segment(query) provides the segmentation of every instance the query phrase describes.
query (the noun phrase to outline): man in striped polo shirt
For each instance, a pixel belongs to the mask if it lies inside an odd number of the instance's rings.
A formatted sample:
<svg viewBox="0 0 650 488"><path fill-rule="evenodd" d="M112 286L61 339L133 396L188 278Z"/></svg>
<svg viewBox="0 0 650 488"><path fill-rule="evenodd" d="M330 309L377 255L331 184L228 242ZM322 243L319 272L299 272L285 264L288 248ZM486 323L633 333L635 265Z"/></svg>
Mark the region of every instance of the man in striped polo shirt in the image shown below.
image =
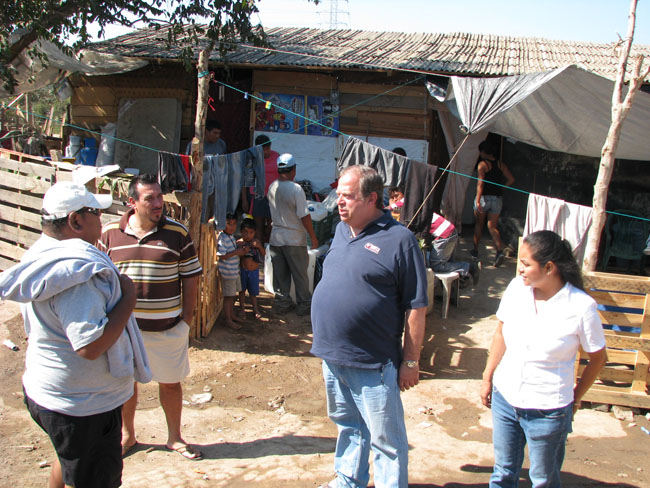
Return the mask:
<svg viewBox="0 0 650 488"><path fill-rule="evenodd" d="M201 453L184 441L181 435L182 390L181 382L189 373L188 344L189 325L192 321L196 299L198 279L202 271L194 245L186 227L164 216L164 207L162 191L154 175L142 175L133 179L128 190L128 199L131 209L118 220L104 226L99 245L111 258L119 270L131 278L135 284L138 298L134 313L142 333L154 380L158 382L160 401L165 413L168 429L167 448L191 460L201 459ZM134 423L137 395L137 386L132 397L125 403L122 410L123 424L122 451L124 456L137 444Z"/></svg>

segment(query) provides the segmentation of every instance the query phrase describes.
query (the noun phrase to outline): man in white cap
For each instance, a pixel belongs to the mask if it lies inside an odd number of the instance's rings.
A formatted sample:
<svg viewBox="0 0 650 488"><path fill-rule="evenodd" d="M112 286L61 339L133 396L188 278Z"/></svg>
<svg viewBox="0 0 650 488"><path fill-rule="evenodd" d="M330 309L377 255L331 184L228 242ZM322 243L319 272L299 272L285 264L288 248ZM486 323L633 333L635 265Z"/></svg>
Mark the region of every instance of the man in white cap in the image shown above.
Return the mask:
<svg viewBox="0 0 650 488"><path fill-rule="evenodd" d="M100 212L112 204L112 196L91 194L84 186L61 181L52 186L44 196L42 207L42 235L23 256L20 263L0 274L0 297L20 302L29 342L23 379L24 400L33 419L49 435L58 457L50 472L49 486L117 487L121 485L122 464L121 453L121 405L132 396L134 377L148 382L150 373L140 334L131 314L136 302L135 287L129 278L119 273L108 257L93 245L99 237L101 229Z"/></svg>
<svg viewBox="0 0 650 488"><path fill-rule="evenodd" d="M290 295L291 279L294 283L297 306L296 311L297 315L310 315L311 301L307 270L309 260L306 235L309 235L312 249L317 249L318 243L313 228L311 217L306 207L306 198L302 187L294 182L296 171L296 160L291 154L285 153L277 158L278 179L272 183L268 190L268 197L272 222L272 229L269 243L273 269L273 285L275 297L275 307L278 312L286 313L295 307Z"/></svg>

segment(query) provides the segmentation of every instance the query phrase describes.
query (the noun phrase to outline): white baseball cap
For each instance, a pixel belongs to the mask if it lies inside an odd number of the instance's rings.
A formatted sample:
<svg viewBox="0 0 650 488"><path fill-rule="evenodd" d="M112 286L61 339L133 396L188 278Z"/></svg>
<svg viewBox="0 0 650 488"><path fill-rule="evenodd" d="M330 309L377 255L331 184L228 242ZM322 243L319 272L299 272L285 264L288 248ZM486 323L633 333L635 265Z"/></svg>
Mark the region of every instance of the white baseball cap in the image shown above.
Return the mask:
<svg viewBox="0 0 650 488"><path fill-rule="evenodd" d="M292 154L287 153L283 153L285 154L280 155L277 160L277 168L280 169L290 168L296 165L296 162Z"/></svg>
<svg viewBox="0 0 650 488"><path fill-rule="evenodd" d="M88 191L85 186L66 181L55 184L47 190L43 199L42 209L47 213L43 215L43 220L55 220L65 218L72 212L80 210L84 208L105 209L111 206L113 201L112 196L108 194L94 194Z"/></svg>

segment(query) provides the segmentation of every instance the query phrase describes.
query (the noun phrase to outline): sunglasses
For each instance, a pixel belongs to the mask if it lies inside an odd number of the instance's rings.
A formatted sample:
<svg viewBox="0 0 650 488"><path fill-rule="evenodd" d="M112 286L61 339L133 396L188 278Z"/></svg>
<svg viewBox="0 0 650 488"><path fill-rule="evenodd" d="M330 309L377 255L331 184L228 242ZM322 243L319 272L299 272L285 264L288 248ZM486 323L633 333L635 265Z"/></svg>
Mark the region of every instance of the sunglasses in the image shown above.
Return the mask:
<svg viewBox="0 0 650 488"><path fill-rule="evenodd" d="M77 211L77 213L81 214L82 213L89 213L98 216L101 214L101 209L95 208L90 208L86 207Z"/></svg>

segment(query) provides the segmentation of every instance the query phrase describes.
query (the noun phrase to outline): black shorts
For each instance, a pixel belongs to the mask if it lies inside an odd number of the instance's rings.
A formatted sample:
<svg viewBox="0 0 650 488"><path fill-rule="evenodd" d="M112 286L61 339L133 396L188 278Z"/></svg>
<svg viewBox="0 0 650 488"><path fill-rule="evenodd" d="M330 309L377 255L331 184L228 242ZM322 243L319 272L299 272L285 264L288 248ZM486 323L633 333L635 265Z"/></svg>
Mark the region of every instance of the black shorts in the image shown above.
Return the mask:
<svg viewBox="0 0 650 488"><path fill-rule="evenodd" d="M77 487L112 488L120 487L123 464L121 454L121 407L99 414L82 417L76 417L51 411L37 404L25 394L24 401L33 419L49 436L57 454L61 466L64 484Z"/></svg>
<svg viewBox="0 0 650 488"><path fill-rule="evenodd" d="M268 219L271 219L270 209L267 197L265 196L261 198L255 198L254 193L249 189L247 189L248 193L249 209L244 210L254 217L260 217Z"/></svg>

